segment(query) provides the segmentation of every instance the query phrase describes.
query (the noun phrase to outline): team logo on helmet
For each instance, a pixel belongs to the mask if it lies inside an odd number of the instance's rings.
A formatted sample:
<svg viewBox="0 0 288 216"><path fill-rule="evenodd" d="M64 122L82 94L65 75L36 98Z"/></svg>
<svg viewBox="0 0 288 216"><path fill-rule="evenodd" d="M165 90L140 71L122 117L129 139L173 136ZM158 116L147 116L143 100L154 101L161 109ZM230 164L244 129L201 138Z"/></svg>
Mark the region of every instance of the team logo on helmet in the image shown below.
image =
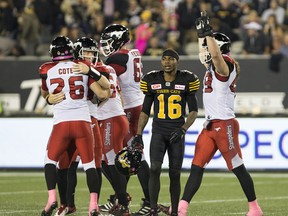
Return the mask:
<svg viewBox="0 0 288 216"><path fill-rule="evenodd" d="M228 54L230 51L231 42L229 38L229 37L222 33L216 32L213 33L213 34L218 46L219 46L220 50L222 54ZM212 59L211 60L211 55L208 50L207 42L206 37L203 41L202 45L203 51L199 53L199 58L202 64L209 63Z"/></svg>
<svg viewBox="0 0 288 216"><path fill-rule="evenodd" d="M129 34L129 30L125 26L118 24L114 24L107 26L103 31L101 35L100 42L101 47L100 48L101 51L104 56L108 56L122 48L130 39Z"/></svg>
<svg viewBox="0 0 288 216"><path fill-rule="evenodd" d="M130 176L136 174L137 174L138 170L139 170L142 157L142 152L136 149L132 149L131 147L126 147L124 148L118 152L115 158L115 166L116 168L119 172L120 173L126 176Z"/></svg>

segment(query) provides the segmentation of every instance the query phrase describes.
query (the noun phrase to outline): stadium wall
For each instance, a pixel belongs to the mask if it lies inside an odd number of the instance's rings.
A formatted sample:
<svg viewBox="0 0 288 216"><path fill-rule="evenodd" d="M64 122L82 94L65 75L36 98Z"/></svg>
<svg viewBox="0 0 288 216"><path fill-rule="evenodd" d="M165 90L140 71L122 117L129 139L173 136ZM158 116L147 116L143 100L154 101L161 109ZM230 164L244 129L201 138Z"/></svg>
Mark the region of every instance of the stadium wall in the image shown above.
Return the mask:
<svg viewBox="0 0 288 216"><path fill-rule="evenodd" d="M279 73L271 72L268 67L269 62L269 58L253 56L244 58L240 56L237 58L241 67L241 73L240 78L237 84L237 95L235 104L236 112L240 114L266 114L270 115L277 114L286 114L288 106L288 84L287 86L288 75L287 71L288 63L286 60L281 62L281 70ZM40 86L41 84L38 73L38 67L43 63L50 60L48 58L9 58L0 60L1 73L0 74L0 98L5 116L17 115L28 116L49 114L49 109L47 109L45 102L41 97L40 92ZM192 57L182 56L179 65L179 69L186 69L192 71L198 75L201 80L205 72L203 67L197 57ZM145 57L143 60L143 70L144 74L152 70L160 69L160 58ZM198 92L199 107L203 108L201 95L201 91Z"/></svg>

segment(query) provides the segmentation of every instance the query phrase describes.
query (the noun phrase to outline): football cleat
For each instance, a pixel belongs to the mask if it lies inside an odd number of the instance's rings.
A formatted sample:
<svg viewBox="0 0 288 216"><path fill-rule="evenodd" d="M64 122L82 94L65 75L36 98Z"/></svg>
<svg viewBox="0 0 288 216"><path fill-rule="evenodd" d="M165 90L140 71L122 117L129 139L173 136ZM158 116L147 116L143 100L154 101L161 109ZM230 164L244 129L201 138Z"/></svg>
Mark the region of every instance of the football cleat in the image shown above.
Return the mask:
<svg viewBox="0 0 288 216"><path fill-rule="evenodd" d="M71 207L69 206L67 207L66 208L66 215L72 214L76 212L76 210L77 210L75 206Z"/></svg>
<svg viewBox="0 0 288 216"><path fill-rule="evenodd" d="M95 209L91 211L88 216L100 216L101 214Z"/></svg>
<svg viewBox="0 0 288 216"><path fill-rule="evenodd" d="M150 214L150 216L158 216L158 208L156 209L151 209Z"/></svg>
<svg viewBox="0 0 288 216"><path fill-rule="evenodd" d="M128 206L124 206L119 204L116 205L112 207L114 208L110 209L109 213L110 215L119 216L130 216L131 214Z"/></svg>
<svg viewBox="0 0 288 216"><path fill-rule="evenodd" d="M62 204L57 210L54 216L65 216L67 211L68 211L67 207L65 207L67 206Z"/></svg>
<svg viewBox="0 0 288 216"><path fill-rule="evenodd" d="M171 215L171 206L165 206L161 204L158 204L158 209L159 207L160 211L167 215Z"/></svg>
<svg viewBox="0 0 288 216"><path fill-rule="evenodd" d="M45 209L41 212L41 216L51 216L54 210L55 209L56 209L58 205L57 202L58 201L56 201L52 203L49 208L48 211L45 211Z"/></svg>
<svg viewBox="0 0 288 216"><path fill-rule="evenodd" d="M149 216L151 211L150 204L150 202L144 198L142 198L143 202L142 201L141 207L138 211L131 214L133 216Z"/></svg>
<svg viewBox="0 0 288 216"><path fill-rule="evenodd" d="M110 212L108 211L112 209L114 205L116 205L117 202L116 195L110 195L110 198L106 201L109 201L105 204L101 205L99 205L100 212Z"/></svg>
<svg viewBox="0 0 288 216"><path fill-rule="evenodd" d="M75 213L76 212L76 208L75 206L71 207L69 207L65 205L61 205L57 210L54 216L63 216Z"/></svg>

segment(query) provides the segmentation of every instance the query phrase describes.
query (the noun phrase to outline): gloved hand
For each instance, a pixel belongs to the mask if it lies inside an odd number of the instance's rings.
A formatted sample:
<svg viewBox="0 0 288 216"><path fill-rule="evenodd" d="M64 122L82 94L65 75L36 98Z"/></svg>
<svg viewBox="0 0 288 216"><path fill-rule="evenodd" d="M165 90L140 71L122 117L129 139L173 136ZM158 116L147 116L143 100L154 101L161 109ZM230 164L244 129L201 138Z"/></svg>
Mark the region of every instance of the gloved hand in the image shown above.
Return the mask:
<svg viewBox="0 0 288 216"><path fill-rule="evenodd" d="M171 143L175 142L183 138L186 132L186 131L183 127L177 129L171 133L170 142Z"/></svg>
<svg viewBox="0 0 288 216"><path fill-rule="evenodd" d="M206 11L202 12L201 13L201 17L197 18L195 23L198 37L201 38L203 38L207 36L213 37L213 30L211 26L209 24L209 18Z"/></svg>
<svg viewBox="0 0 288 216"><path fill-rule="evenodd" d="M144 145L142 137L142 135L136 134L131 143L131 147L134 149L137 149L142 151L144 149Z"/></svg>

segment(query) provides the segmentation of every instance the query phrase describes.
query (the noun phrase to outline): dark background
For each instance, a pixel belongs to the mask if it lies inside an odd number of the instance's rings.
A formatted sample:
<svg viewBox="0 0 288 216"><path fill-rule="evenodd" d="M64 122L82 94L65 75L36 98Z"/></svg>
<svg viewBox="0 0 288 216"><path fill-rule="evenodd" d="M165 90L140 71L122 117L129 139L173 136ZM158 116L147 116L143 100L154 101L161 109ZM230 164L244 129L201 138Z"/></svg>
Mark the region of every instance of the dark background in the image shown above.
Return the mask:
<svg viewBox="0 0 288 216"><path fill-rule="evenodd" d="M286 59L281 62L281 69L278 73L270 71L268 67L269 58L262 58L252 57L243 59L239 57L237 60L240 64L241 70L240 78L237 84L237 92L286 92L286 96L283 102L285 108L288 107L287 97L288 89L288 62ZM0 93L20 93L21 99L21 109L23 109L31 89L20 89L20 85L23 80L39 79L38 70L39 66L43 63L49 61L49 58L12 58L10 59L4 59L0 60ZM182 56L180 59L178 69L186 69L193 72L202 80L204 75L205 69L197 58ZM147 58L143 57L143 70L144 74L152 70L161 69L160 58ZM201 91L198 92L199 108L203 107L201 96ZM201 87L202 89L202 82Z"/></svg>

